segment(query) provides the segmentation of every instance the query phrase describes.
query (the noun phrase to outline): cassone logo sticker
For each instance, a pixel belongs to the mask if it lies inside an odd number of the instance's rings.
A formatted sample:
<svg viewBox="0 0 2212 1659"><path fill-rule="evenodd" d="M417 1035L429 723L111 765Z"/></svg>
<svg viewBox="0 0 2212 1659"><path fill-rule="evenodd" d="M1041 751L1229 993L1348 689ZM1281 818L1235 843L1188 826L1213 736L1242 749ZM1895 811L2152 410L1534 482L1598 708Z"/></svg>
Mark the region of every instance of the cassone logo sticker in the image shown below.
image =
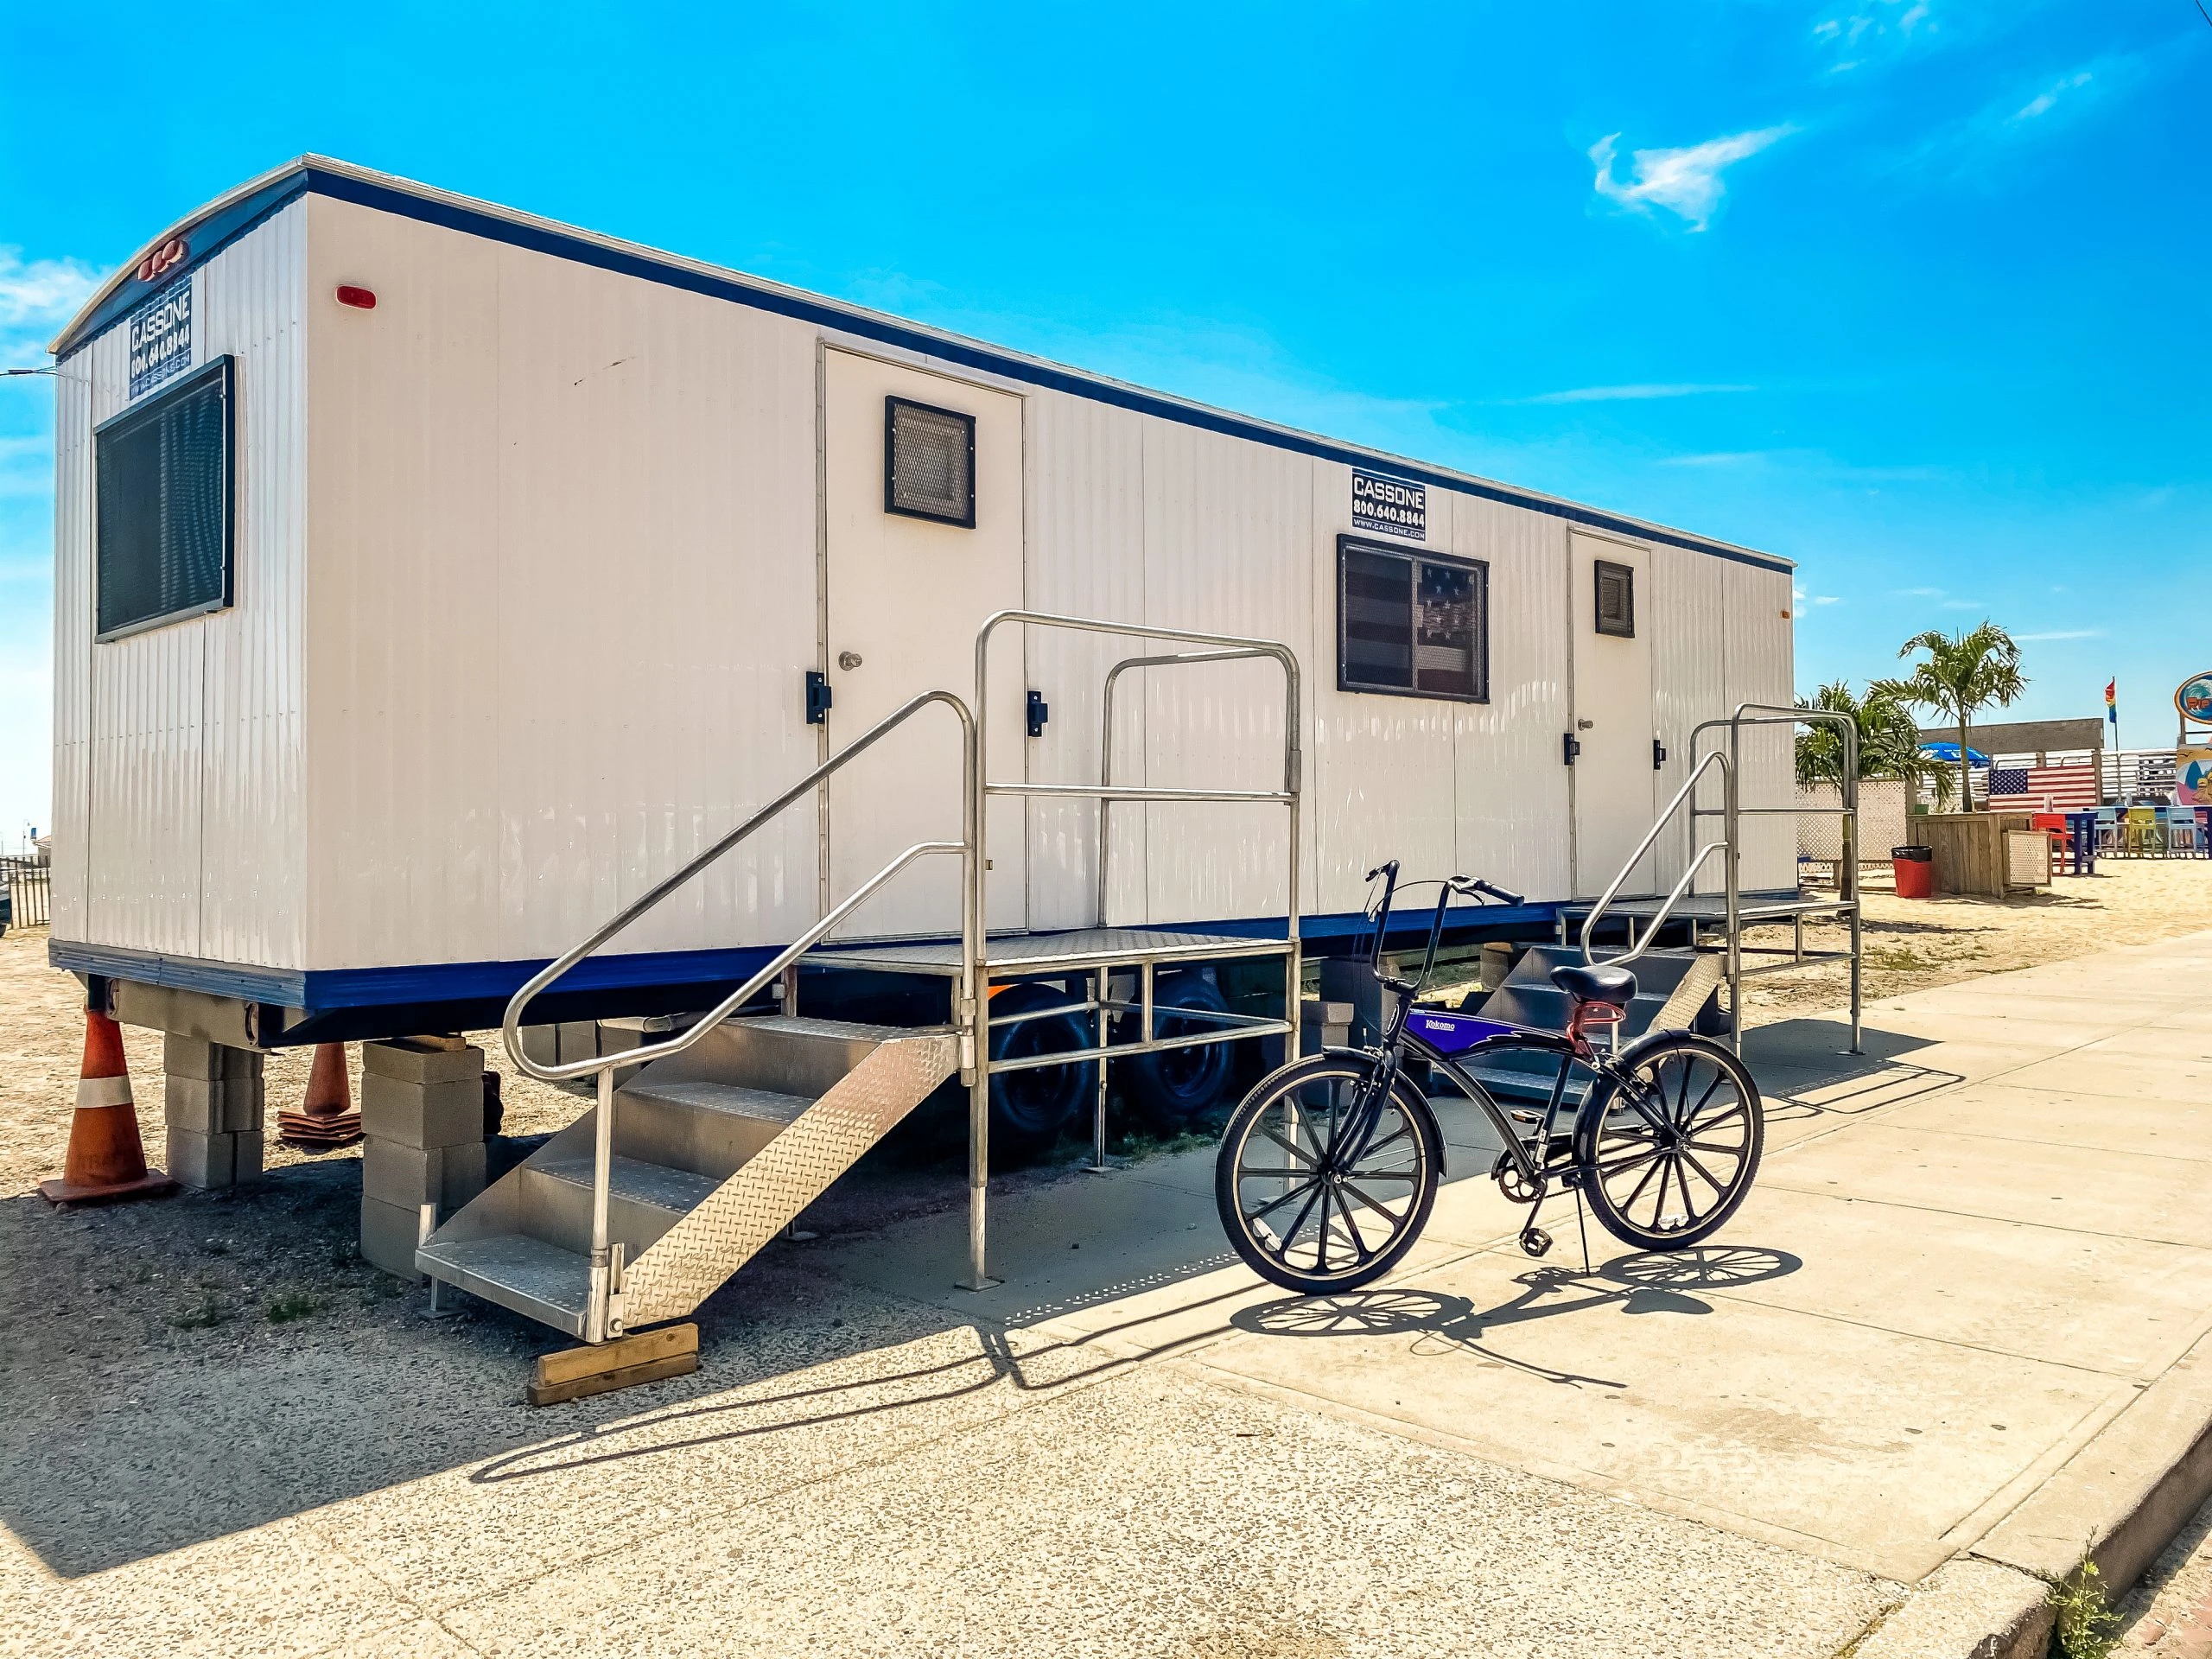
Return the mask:
<svg viewBox="0 0 2212 1659"><path fill-rule="evenodd" d="M1414 540L1426 540L1426 486L1354 468L1352 474L1352 519L1355 528L1379 531Z"/></svg>
<svg viewBox="0 0 2212 1659"><path fill-rule="evenodd" d="M129 323L129 397L133 400L190 366L192 360L193 296L189 276L178 281L131 315Z"/></svg>

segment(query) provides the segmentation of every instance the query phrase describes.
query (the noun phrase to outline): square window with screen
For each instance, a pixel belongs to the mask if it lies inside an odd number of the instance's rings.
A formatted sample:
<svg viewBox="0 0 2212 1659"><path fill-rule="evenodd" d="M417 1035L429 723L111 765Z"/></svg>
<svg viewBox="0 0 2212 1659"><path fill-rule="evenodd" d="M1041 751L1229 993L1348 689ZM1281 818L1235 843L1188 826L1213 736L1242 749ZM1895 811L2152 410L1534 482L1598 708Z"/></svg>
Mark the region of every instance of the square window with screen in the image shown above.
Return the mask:
<svg viewBox="0 0 2212 1659"><path fill-rule="evenodd" d="M893 396L886 399L886 512L973 528L975 524L975 419L972 416L925 405Z"/></svg>
<svg viewBox="0 0 2212 1659"><path fill-rule="evenodd" d="M1429 557L1343 537L1339 538L1339 686L1340 690L1465 701L1487 701L1487 567L1479 562Z"/></svg>
<svg viewBox="0 0 2212 1659"><path fill-rule="evenodd" d="M1598 633L1630 639L1635 636L1633 583L1634 569L1627 565L1601 560L1594 561L1595 630Z"/></svg>
<svg viewBox="0 0 2212 1659"><path fill-rule="evenodd" d="M103 640L229 606L233 578L233 359L224 356L169 389L102 424L94 433L96 639Z"/></svg>

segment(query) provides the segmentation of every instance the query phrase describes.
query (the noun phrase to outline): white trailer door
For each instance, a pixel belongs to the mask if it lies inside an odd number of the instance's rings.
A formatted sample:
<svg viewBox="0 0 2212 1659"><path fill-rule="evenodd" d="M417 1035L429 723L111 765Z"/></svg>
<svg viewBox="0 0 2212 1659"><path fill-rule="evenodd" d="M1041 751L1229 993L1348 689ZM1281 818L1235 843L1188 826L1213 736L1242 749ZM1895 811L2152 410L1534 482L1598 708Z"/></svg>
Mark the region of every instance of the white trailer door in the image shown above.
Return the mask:
<svg viewBox="0 0 2212 1659"><path fill-rule="evenodd" d="M1023 603L1022 401L1011 394L833 349L825 353L826 668L833 698L826 723L832 753L855 741L908 699L926 690L947 690L972 701L974 636L989 613ZM830 779L828 828L830 901L837 903L915 842L957 839L962 823L959 739L950 710L930 709ZM841 936L950 933L958 928L958 861L936 855L911 866L849 921ZM987 712L990 773L1000 780L1023 777L1026 741L1021 635L1009 628L995 637L992 708ZM995 800L990 815L988 926L1015 929L1024 925L1022 802Z"/></svg>
<svg viewBox="0 0 2212 1659"><path fill-rule="evenodd" d="M1575 893L1591 899L1603 893L1649 829L1655 811L1654 718L1649 626L1654 613L1647 582L1652 563L1646 549L1574 531L1570 537L1573 703L1580 751L1573 768ZM1621 891L1627 896L1657 891L1656 854L1647 855Z"/></svg>

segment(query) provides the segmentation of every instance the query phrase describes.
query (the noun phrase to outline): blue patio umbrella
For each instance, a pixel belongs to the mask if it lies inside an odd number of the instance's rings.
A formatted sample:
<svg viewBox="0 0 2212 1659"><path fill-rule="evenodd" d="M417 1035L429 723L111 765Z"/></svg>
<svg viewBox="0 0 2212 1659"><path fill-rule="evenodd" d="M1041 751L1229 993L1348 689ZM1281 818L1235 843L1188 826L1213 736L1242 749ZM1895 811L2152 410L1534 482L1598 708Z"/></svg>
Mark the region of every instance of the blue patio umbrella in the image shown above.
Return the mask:
<svg viewBox="0 0 2212 1659"><path fill-rule="evenodd" d="M1959 755L1959 747L1955 741L1923 742L1920 746L1921 752L1939 760L1955 765ZM1967 752L1969 766L1986 766L1990 764L1988 756L1969 747Z"/></svg>

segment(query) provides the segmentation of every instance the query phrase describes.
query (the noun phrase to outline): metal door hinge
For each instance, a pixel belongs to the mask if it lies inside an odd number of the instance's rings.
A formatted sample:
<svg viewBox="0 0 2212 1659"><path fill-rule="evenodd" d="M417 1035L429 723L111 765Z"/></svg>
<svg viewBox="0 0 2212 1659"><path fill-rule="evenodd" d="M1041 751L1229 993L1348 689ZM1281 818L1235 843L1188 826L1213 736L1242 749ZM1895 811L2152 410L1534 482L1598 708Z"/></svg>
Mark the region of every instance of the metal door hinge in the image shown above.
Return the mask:
<svg viewBox="0 0 2212 1659"><path fill-rule="evenodd" d="M1570 766L1574 765L1581 751L1582 746L1574 735L1570 733L1563 734L1563 763Z"/></svg>
<svg viewBox="0 0 2212 1659"><path fill-rule="evenodd" d="M1040 737L1050 717L1049 705L1041 693L1033 689L1027 690L1026 706L1027 734L1033 739Z"/></svg>
<svg viewBox="0 0 2212 1659"><path fill-rule="evenodd" d="M804 703L806 721L810 724L824 724L833 702L833 690L826 675L818 671L808 670L804 677Z"/></svg>

